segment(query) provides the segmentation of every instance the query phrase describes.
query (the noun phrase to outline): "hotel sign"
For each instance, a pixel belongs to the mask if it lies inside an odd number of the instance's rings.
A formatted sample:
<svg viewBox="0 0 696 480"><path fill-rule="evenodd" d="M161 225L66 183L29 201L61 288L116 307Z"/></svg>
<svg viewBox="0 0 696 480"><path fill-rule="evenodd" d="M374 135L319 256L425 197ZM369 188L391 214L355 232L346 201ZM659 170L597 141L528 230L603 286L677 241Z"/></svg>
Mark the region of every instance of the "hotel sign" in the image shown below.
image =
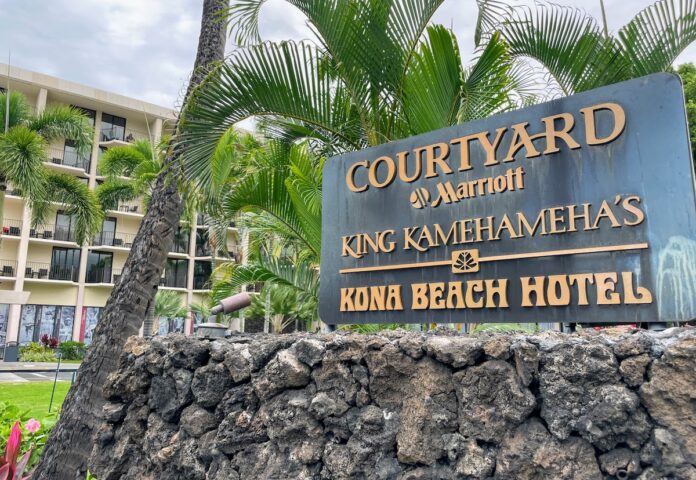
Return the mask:
<svg viewBox="0 0 696 480"><path fill-rule="evenodd" d="M325 323L530 322L642 322L696 319L696 205L693 170L681 83L676 75L657 74L332 158L324 168L320 314Z"/></svg>

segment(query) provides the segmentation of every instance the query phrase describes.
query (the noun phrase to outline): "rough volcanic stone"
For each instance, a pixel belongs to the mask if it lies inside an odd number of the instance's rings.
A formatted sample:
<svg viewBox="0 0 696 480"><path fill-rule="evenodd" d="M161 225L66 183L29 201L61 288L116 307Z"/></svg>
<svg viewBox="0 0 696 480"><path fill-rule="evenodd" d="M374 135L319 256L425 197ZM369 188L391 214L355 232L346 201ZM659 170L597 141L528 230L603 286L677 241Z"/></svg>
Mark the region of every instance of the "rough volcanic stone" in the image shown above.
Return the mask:
<svg viewBox="0 0 696 480"><path fill-rule="evenodd" d="M595 456L594 450L590 444L581 438L573 437L560 441L550 434L538 419L533 418L518 427L502 440L496 462L495 478L502 480L530 480L535 479L574 480L594 480L602 478Z"/></svg>
<svg viewBox="0 0 696 480"><path fill-rule="evenodd" d="M620 381L617 360L608 346L583 339L562 345L543 355L540 376L540 392L543 399L541 415L546 421L550 432L560 439L568 438L572 432L576 432L602 450L609 451L622 442L633 448L640 448L649 435L650 426L647 415L641 406L639 398Z"/></svg>
<svg viewBox="0 0 696 480"><path fill-rule="evenodd" d="M625 448L620 448L603 454L599 458L599 463L602 471L609 475L615 476L619 473L633 477L641 473L639 453ZM624 476L623 478L628 478Z"/></svg>
<svg viewBox="0 0 696 480"><path fill-rule="evenodd" d="M696 465L696 336L692 335L678 343L667 348L662 358L655 360L651 366L649 376L651 380L640 387L640 394L650 415L657 423L675 434L675 445L681 450L684 457L689 463Z"/></svg>
<svg viewBox="0 0 696 480"><path fill-rule="evenodd" d="M511 347L514 353L514 362L518 377L524 386L529 386L533 380L538 379L539 359L540 357L538 349L532 344L526 341L522 340L520 341L516 341Z"/></svg>
<svg viewBox="0 0 696 480"><path fill-rule="evenodd" d="M638 332L631 335L599 332L522 334L488 333L467 337L453 331L421 332L390 331L367 335L340 332L324 335L239 335L215 341L176 335L147 340L131 339L103 390L107 402L97 422L90 468L100 480L143 480L161 478L206 479L290 479L477 480L608 479L623 476L643 480L696 480L696 424L696 328L674 328L659 332Z"/></svg>
<svg viewBox="0 0 696 480"><path fill-rule="evenodd" d="M228 389L232 387L232 379L228 370L223 364L216 363L212 363L196 370L191 385L191 389L196 400L200 404L205 407L212 407L217 405L222 399Z"/></svg>
<svg viewBox="0 0 696 480"><path fill-rule="evenodd" d="M483 353L483 345L480 339L463 336L459 337L455 336L431 336L427 338L424 347L427 353L435 358L439 361L451 365L455 368L458 368L470 365L474 365L476 361Z"/></svg>
<svg viewBox="0 0 696 480"><path fill-rule="evenodd" d="M282 350L271 360L267 364L259 374L252 382L257 395L261 400L265 400L288 388L295 388L302 387L308 384L310 380L310 369L306 364L302 363L292 351L288 350Z"/></svg>
<svg viewBox="0 0 696 480"><path fill-rule="evenodd" d="M291 348L291 350L300 361L312 367L321 362L326 350L325 345L320 340L304 338L298 341Z"/></svg>
<svg viewBox="0 0 696 480"><path fill-rule="evenodd" d="M643 354L650 352L654 340L646 332L638 330L634 333L618 340L613 346L613 351L617 358L622 359Z"/></svg>
<svg viewBox="0 0 696 480"><path fill-rule="evenodd" d="M483 347L484 353L488 356L495 359L506 360L510 357L511 353L510 349L513 342L513 339L503 336L497 335L492 338L484 342Z"/></svg>
<svg viewBox="0 0 696 480"><path fill-rule="evenodd" d="M188 434L194 437L200 437L207 432L216 429L219 423L214 414L196 404L194 404L184 409L181 415L180 421L183 429Z"/></svg>
<svg viewBox="0 0 696 480"><path fill-rule="evenodd" d="M459 403L459 432L466 437L491 442L499 442L505 434L524 421L534 410L536 403L534 395L520 383L513 367L508 363L497 360L492 360L456 373L453 377Z"/></svg>
<svg viewBox="0 0 696 480"><path fill-rule="evenodd" d="M149 404L151 409L159 413L165 421L172 422L176 421L183 408L193 401L193 394L191 390L191 386L194 375L191 371L182 369L177 369L166 372L162 375L153 378L149 393Z"/></svg>
<svg viewBox="0 0 696 480"><path fill-rule="evenodd" d="M641 354L641 355L630 357L623 360L619 366L619 370L624 381L629 387L636 387L643 383L646 370L650 362L650 356L647 354Z"/></svg>

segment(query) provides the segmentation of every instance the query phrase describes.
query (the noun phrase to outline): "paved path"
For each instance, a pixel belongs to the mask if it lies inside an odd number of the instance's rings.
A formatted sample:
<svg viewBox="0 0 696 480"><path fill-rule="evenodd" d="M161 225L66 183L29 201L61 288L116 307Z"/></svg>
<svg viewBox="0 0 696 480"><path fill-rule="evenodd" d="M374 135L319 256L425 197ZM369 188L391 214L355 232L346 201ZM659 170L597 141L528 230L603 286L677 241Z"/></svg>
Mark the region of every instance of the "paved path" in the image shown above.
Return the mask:
<svg viewBox="0 0 696 480"><path fill-rule="evenodd" d="M53 381L55 377L55 372L57 363L41 363L19 362L0 362L0 383L17 383L43 381ZM59 381L71 381L73 377L73 373L79 368L79 364L67 363L61 363L58 378Z"/></svg>

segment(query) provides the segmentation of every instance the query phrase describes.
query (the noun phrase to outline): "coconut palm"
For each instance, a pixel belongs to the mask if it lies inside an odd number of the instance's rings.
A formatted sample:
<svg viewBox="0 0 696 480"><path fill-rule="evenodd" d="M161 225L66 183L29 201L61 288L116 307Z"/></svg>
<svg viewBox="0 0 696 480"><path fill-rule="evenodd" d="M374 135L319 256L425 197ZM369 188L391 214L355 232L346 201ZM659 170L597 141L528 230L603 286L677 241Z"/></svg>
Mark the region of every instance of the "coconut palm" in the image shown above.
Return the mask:
<svg viewBox="0 0 696 480"><path fill-rule="evenodd" d="M9 101L8 129L0 134L0 182L4 187L9 182L25 196L31 208L33 226L45 220L54 203L59 203L68 215L73 215L76 221L75 236L78 243L84 243L100 228L103 215L97 198L86 185L73 176L52 172L45 164L49 159L48 146L51 141L62 139L71 139L79 156L90 152L94 132L87 117L78 109L67 106L50 106L37 115L32 114L24 96L16 92L0 92L0 125L6 125L6 106ZM0 190L0 211L4 200L5 188Z"/></svg>
<svg viewBox="0 0 696 480"><path fill-rule="evenodd" d="M381 1L349 0L289 0L305 15L314 35L313 41L257 42L258 11L265 0L240 0L231 7L229 16L235 38L243 45L211 73L192 98L184 112L186 130L178 142L186 147L185 166L190 178L206 174L211 153L230 126L249 117L257 117L261 129L269 136L289 141L309 139L311 150L320 155L355 150L481 117L517 106L526 98L526 90L506 44L499 35L490 35L478 50L473 64L466 68L462 63L456 39L449 29L428 23L443 0L385 0Z"/></svg>
<svg viewBox="0 0 696 480"><path fill-rule="evenodd" d="M495 7L497 15L488 17L483 28L491 35L501 34L509 46L511 56L523 58L530 58L540 63L563 94L567 95L649 74L668 70L678 56L696 40L696 0L661 0L642 10L613 36L609 35L605 20L603 25L582 10L549 3L539 3L534 7L513 7L499 0L481 0L484 10Z"/></svg>

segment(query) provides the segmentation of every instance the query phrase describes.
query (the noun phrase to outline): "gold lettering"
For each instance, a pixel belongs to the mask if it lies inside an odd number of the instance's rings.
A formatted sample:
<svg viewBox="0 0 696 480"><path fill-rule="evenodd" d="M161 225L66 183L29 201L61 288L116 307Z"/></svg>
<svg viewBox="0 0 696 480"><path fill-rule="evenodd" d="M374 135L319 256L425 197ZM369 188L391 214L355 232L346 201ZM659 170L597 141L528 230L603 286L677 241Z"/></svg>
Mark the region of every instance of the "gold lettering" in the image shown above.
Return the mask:
<svg viewBox="0 0 696 480"><path fill-rule="evenodd" d="M422 310L428 308L428 298L427 296L428 284L426 283L411 284L412 292L412 310Z"/></svg>
<svg viewBox="0 0 696 480"><path fill-rule="evenodd" d="M622 272L622 277L624 289L625 304L648 304L652 303L653 299L651 292L646 288L638 285L635 291L633 289L633 272Z"/></svg>
<svg viewBox="0 0 696 480"><path fill-rule="evenodd" d="M589 303L587 293L587 284L594 284L594 276L591 274L571 274L569 278L570 285L577 284L578 294L578 305L588 305Z"/></svg>
<svg viewBox="0 0 696 480"><path fill-rule="evenodd" d="M613 305L620 304L621 302L619 294L615 292L617 277L616 272L609 272L605 273L596 273L595 277L597 293L597 305Z"/></svg>
<svg viewBox="0 0 696 480"><path fill-rule="evenodd" d="M544 299L544 290L545 276L536 276L534 277L521 277L522 297L522 301L521 305L525 307L539 306L543 307L547 305ZM531 294L534 293L536 297L536 303L531 303ZM531 282L532 278L535 282Z"/></svg>
<svg viewBox="0 0 696 480"><path fill-rule="evenodd" d="M353 164L348 167L346 175L346 183L350 191L358 193L365 191L369 188L367 184L361 187L356 186L354 179L355 174L355 170L360 167L367 168L369 164L367 160L364 160Z"/></svg>
<svg viewBox="0 0 696 480"><path fill-rule="evenodd" d="M508 308L507 289L508 280L504 279L490 280L485 280L486 296L486 302L485 304L486 308ZM495 295L498 295L498 303L495 302ZM497 286L493 285L497 282Z"/></svg>
<svg viewBox="0 0 696 480"><path fill-rule="evenodd" d="M563 140L570 149L575 149L580 148L580 144L575 141L569 134L574 126L574 117L569 113L562 113L560 114L542 118L542 120L546 126L546 134L545 132L547 148L542 152L546 155L560 151L556 144L556 138ZM555 120L562 120L564 125L561 130L556 130L555 125Z"/></svg>
<svg viewBox="0 0 696 480"><path fill-rule="evenodd" d="M549 285L548 283L547 294L548 302L549 306L562 306L570 304L570 291L566 275L551 275L548 277Z"/></svg>
<svg viewBox="0 0 696 480"><path fill-rule="evenodd" d="M340 299L340 312L350 312L355 311L353 300L353 296L355 289L353 288L341 288Z"/></svg>
<svg viewBox="0 0 696 480"><path fill-rule="evenodd" d="M513 130L513 135L509 149L508 154L503 161L506 162L514 161L514 156L520 149L524 147L526 151L525 158L531 158L536 157L540 155L540 153L535 147L532 140L545 134L530 136L526 129L529 124L527 121L510 126Z"/></svg>
<svg viewBox="0 0 696 480"><path fill-rule="evenodd" d="M626 123L626 118L625 113L622 107L615 103L604 103L584 108L580 110L584 117L585 121L585 127L586 141L588 145L599 145L609 143L618 137L624 130ZM597 137L595 118L595 111L608 110L613 114L614 120L614 126L613 130L608 136L601 139Z"/></svg>
<svg viewBox="0 0 696 480"><path fill-rule="evenodd" d="M396 176L396 166L392 158L387 156L382 156L373 161L369 168L368 177L371 184L377 188L383 188L391 184L394 180ZM377 176L377 170L381 163L385 163L387 167L387 174L385 178L382 182L378 181Z"/></svg>

